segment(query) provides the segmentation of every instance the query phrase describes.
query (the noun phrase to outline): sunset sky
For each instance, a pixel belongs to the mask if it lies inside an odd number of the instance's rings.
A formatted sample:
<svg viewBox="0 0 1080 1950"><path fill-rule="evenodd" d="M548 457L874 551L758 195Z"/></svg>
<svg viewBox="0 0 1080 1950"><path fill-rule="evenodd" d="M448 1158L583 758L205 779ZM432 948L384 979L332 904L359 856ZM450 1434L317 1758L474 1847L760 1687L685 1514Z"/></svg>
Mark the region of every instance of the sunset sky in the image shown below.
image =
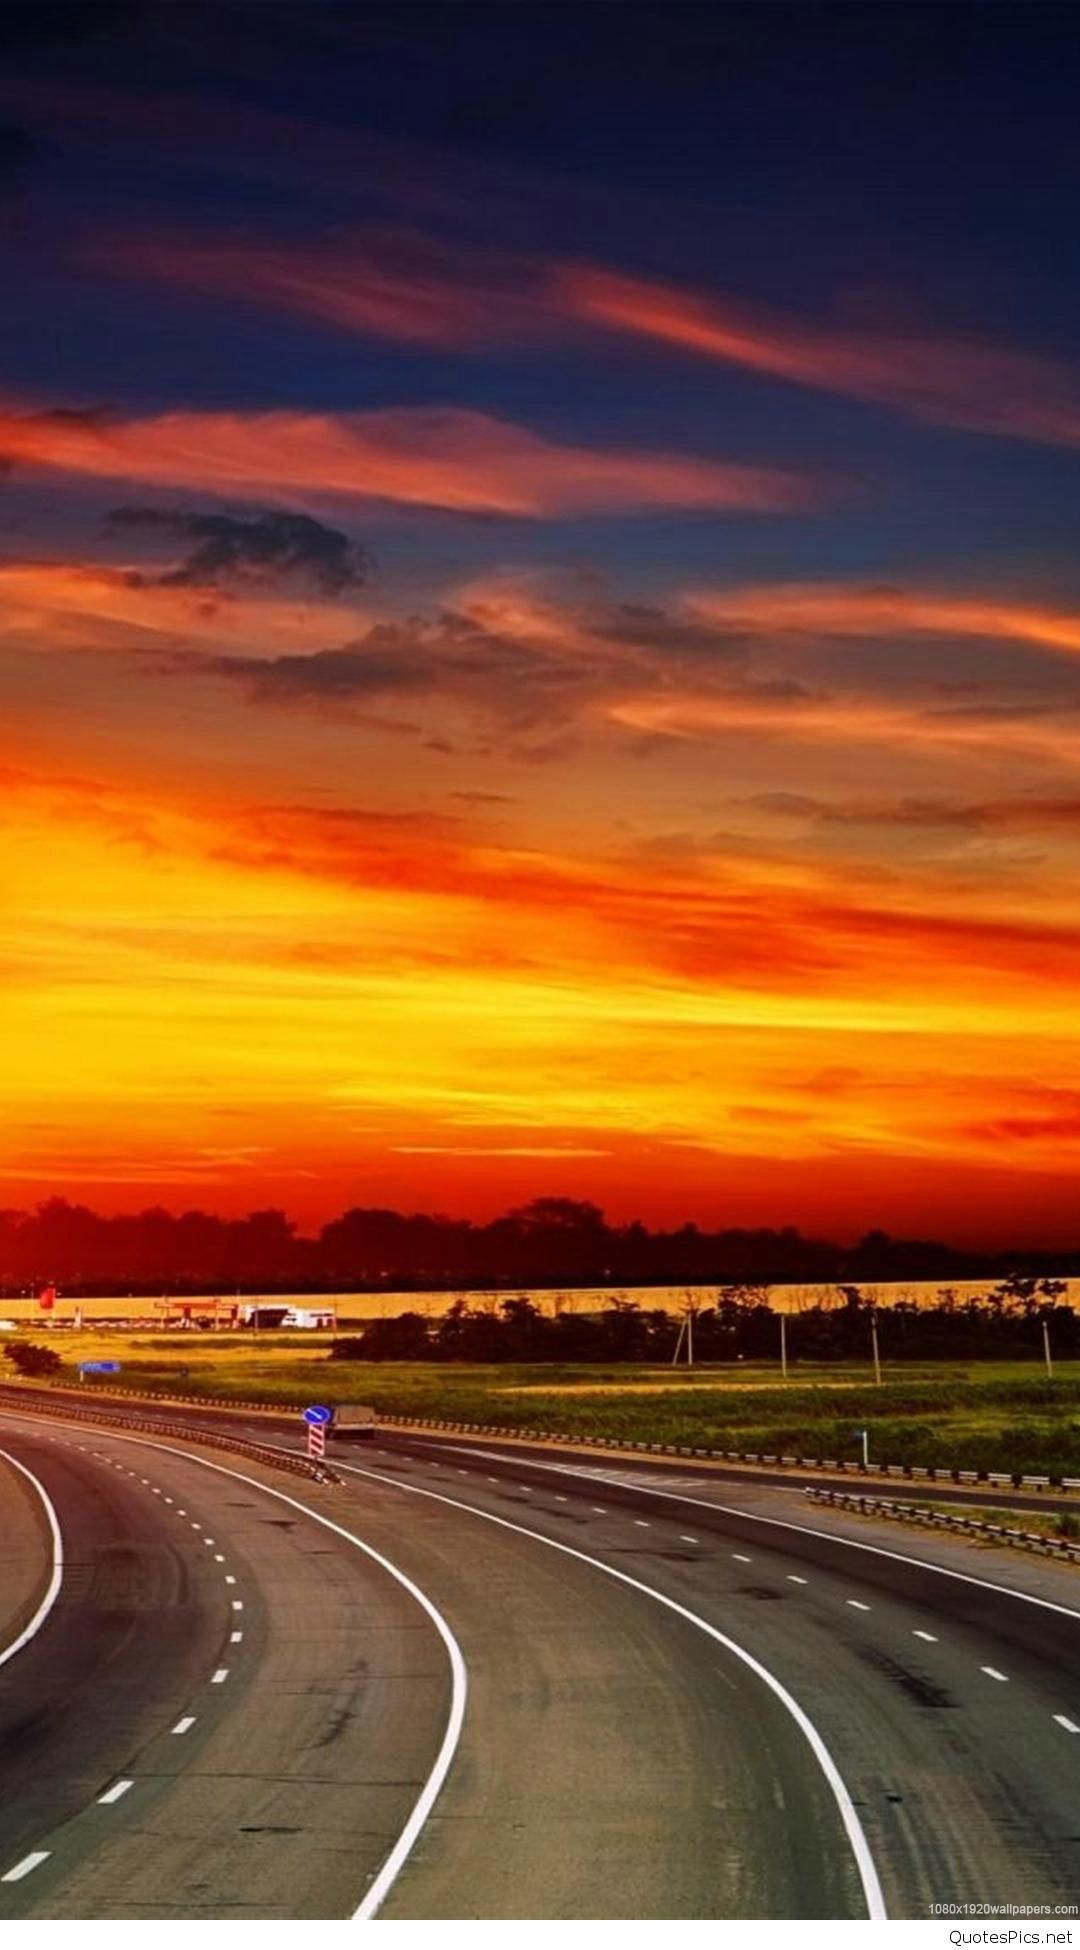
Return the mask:
<svg viewBox="0 0 1080 1950"><path fill-rule="evenodd" d="M62 1193L104 1209L285 1206L308 1225L351 1203L487 1215L543 1193L595 1198L614 1219L798 1225L849 1238L869 1226L991 1243L1080 1241L1080 352L1077 348L1080 36L1069 6L626 5L43 4L0 17L0 680L3 684L0 1205Z"/></svg>

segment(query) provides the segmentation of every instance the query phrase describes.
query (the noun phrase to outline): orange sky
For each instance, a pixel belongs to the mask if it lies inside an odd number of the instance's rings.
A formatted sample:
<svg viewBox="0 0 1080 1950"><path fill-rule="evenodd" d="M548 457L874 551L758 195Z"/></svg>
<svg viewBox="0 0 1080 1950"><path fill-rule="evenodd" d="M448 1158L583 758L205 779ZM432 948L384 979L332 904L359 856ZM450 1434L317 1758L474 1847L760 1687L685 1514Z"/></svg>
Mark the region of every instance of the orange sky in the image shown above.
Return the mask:
<svg viewBox="0 0 1080 1950"><path fill-rule="evenodd" d="M18 744L27 756L3 775L5 943L3 1174L11 1203L60 1184L106 1206L154 1197L243 1208L273 1198L312 1218L350 1199L492 1211L541 1189L586 1190L616 1212L778 1219L843 1228L882 1216L910 1228L973 1226L985 1191L1051 1205L1080 1141L1075 995L1080 959L1074 838L1080 807L1050 759L1075 734L1024 714L931 719L925 698L881 697L871 677L814 705L812 671L854 632L872 661L874 632L1017 637L1070 658L1074 620L957 591L764 588L670 598L671 627L720 611L762 637L772 677L733 667L690 687L646 642L621 640L616 607L504 574L446 593L459 627L407 625L394 674L372 695L312 683L318 641L379 628L371 591L322 599L137 586L130 572L56 563L0 577L13 654L48 667L48 683L22 697ZM557 713L563 743L537 759L544 711ZM88 686L111 707L87 719Z"/></svg>
<svg viewBox="0 0 1080 1950"><path fill-rule="evenodd" d="M592 1197L614 1218L803 1226L848 1238L873 1225L967 1243L1080 1242L1080 588L1074 535L1080 392L1066 167L1076 114L1068 45L975 8L960 54L919 9L886 10L865 37L847 9L796 9L778 37L763 7L624 9L616 47L603 8L465 8L403 36L393 10L285 5L264 43L241 8L91 8L78 32L19 36L0 77L0 277L5 293L5 375L0 402L0 1205L65 1193L111 1211L155 1202L241 1212L272 1201L312 1224L355 1202L487 1215L544 1193Z"/></svg>

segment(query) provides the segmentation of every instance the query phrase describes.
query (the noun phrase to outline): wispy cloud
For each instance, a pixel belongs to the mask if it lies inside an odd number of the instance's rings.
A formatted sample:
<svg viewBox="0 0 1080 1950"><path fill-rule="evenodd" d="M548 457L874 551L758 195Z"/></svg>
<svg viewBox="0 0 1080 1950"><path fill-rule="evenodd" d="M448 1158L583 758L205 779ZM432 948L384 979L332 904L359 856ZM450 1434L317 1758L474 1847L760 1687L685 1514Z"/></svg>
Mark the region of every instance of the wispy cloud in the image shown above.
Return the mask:
<svg viewBox="0 0 1080 1950"><path fill-rule="evenodd" d="M562 270L559 282L567 311L580 320L666 344L703 357L799 385L884 405L928 422L1071 447L1080 441L1080 372L1053 359L937 332L914 329L860 331L767 315L753 307L705 294L629 277L603 269L569 265Z"/></svg>
<svg viewBox="0 0 1080 1950"><path fill-rule="evenodd" d="M10 463L99 479L149 483L227 497L384 501L467 513L524 517L617 513L657 507L767 511L802 507L815 498L810 483L780 472L659 452L617 451L554 443L519 425L464 410L404 408L357 413L179 411L128 419L81 411L0 412L0 456Z"/></svg>
<svg viewBox="0 0 1080 1950"><path fill-rule="evenodd" d="M888 586L813 583L739 588L694 593L687 605L696 616L735 631L750 630L760 635L790 633L828 637L900 638L923 634L1019 642L1070 655L1080 653L1080 613L1005 598L972 596L928 589Z"/></svg>

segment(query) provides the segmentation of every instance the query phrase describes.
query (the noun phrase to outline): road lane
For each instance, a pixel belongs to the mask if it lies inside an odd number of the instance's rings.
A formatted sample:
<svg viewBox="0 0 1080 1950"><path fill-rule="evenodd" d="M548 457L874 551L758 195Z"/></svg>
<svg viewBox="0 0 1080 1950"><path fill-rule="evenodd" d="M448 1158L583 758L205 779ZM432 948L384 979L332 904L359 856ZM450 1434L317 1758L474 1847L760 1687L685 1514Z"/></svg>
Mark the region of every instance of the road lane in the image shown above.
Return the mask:
<svg viewBox="0 0 1080 1950"><path fill-rule="evenodd" d="M633 1513L643 1505L632 1483L605 1481L603 1506L592 1504L598 1478L539 1473L477 1454L464 1474L461 1444L398 1453L383 1440L383 1455L350 1466L389 1472L410 1485L583 1547L693 1607L757 1651L819 1725L857 1802L893 1915L926 1916L931 1902L1080 1902L1074 1811L1080 1789L1080 1742L1070 1740L1060 1718L1080 1718L1079 1620L939 1576L930 1569L846 1549L842 1541L757 1525L725 1510L695 1508L692 1546L683 1532L687 1505L649 1495L649 1532L643 1533ZM1074 1596L1074 1579L1059 1571L1063 1597ZM1009 1674L1005 1684L989 1679L986 1665Z"/></svg>
<svg viewBox="0 0 1080 1950"><path fill-rule="evenodd" d="M733 1509L731 1486L634 1477L614 1463L550 1467L533 1458L383 1435L378 1444L331 1451L350 1487L299 1492L384 1548L430 1590L465 1645L474 1689L458 1763L382 1913L399 1917L863 1915L853 1858L821 1774L791 1718L762 1710L761 1683L641 1590L615 1584L600 1566L617 1569L752 1649L811 1715L855 1801L893 1915L924 1916L931 1902L1075 1902L1079 1896L1073 1819L1080 1761L1077 1619L948 1578L902 1553L917 1547L905 1532L900 1553L856 1551L839 1536L804 1525L797 1499L758 1491L755 1510ZM178 1887L184 1908L151 1910L135 1875L125 1907L106 1908L100 1880L67 1895L87 1908L24 1910L42 1914L322 1914L292 1907L214 1910L222 1889ZM1054 1566L1022 1567L1016 1574L1071 1597L1074 1581ZM961 1546L935 1537L918 1546L970 1564ZM244 1850L223 1879L246 1896ZM559 1541L599 1561L596 1569L550 1548ZM53 1871L47 1860L16 1886L24 1893ZM211 1792L219 1794L226 1763L215 1752ZM785 1515L782 1525L759 1522L767 1508ZM988 1579L1010 1575L998 1555ZM137 1779L115 1812L134 1805ZM292 1563L280 1605L298 1580Z"/></svg>
<svg viewBox="0 0 1080 1950"><path fill-rule="evenodd" d="M81 1918L346 1917L360 1904L392 1849L428 1776L446 1724L449 1677L444 1647L423 1612L388 1574L332 1533L231 1472L87 1430L28 1433L5 1433L51 1484L69 1539L69 1572L54 1616L0 1691L0 1915Z"/></svg>

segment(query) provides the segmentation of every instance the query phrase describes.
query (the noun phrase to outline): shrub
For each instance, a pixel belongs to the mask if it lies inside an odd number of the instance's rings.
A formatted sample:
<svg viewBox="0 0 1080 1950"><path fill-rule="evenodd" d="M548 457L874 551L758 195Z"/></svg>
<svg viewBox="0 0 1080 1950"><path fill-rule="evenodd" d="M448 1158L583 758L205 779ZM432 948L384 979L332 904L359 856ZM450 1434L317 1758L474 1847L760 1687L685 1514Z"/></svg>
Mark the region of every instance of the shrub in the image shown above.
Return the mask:
<svg viewBox="0 0 1080 1950"><path fill-rule="evenodd" d="M9 1344L4 1349L4 1357L11 1362L20 1374L30 1377L40 1377L56 1375L61 1371L62 1364L60 1355L53 1349L29 1342Z"/></svg>

